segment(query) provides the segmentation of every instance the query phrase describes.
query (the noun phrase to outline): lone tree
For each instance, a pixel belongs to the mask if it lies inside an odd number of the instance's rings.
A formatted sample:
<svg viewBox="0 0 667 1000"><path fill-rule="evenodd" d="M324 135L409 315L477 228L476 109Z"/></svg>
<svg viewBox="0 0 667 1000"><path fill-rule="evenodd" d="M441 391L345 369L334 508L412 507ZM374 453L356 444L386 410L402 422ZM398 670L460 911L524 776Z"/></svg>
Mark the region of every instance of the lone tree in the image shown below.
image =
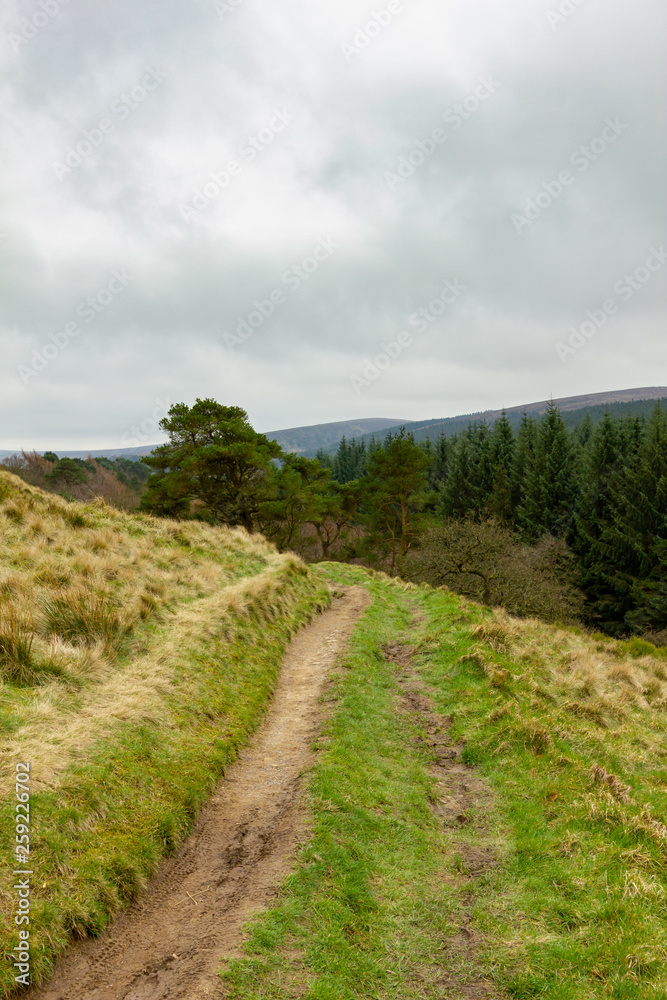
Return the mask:
<svg viewBox="0 0 667 1000"><path fill-rule="evenodd" d="M428 470L431 460L426 450L415 444L413 436L402 427L398 435L385 442L385 446L372 452L367 463L368 476L364 483L365 488L364 505L368 513L371 542L383 537L391 556L391 574L402 571L403 559L418 535L421 525L419 516L427 497Z"/></svg>
<svg viewBox="0 0 667 1000"><path fill-rule="evenodd" d="M197 501L217 523L244 526L250 533L255 529L259 510L270 495L270 472L272 461L282 455L280 446L254 430L248 420L247 412L240 408L224 406L211 399L197 400L191 408L182 403L173 405L159 424L169 435L169 442L158 447L143 461L156 472L149 478L141 507L151 513L169 516L188 516L193 501Z"/></svg>

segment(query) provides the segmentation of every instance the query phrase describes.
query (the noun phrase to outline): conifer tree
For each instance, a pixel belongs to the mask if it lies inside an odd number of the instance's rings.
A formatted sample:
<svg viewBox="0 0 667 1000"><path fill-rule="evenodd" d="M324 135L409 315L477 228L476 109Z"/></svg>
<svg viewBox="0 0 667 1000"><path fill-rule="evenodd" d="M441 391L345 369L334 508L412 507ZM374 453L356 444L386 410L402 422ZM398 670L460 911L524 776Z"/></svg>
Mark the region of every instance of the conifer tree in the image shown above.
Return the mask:
<svg viewBox="0 0 667 1000"><path fill-rule="evenodd" d="M446 480L441 484L440 490L439 511L445 518L452 517L463 517L475 510L476 506L476 500L473 482L473 466L471 453L472 449L469 435L464 433L451 439L451 450L448 463Z"/></svg>
<svg viewBox="0 0 667 1000"><path fill-rule="evenodd" d="M423 507L426 497L427 471L430 460L424 449L415 444L413 436L402 427L399 434L387 438L384 448L373 451L368 462L368 486L365 498L365 506L368 511L371 536L385 535L391 557L391 573L401 569L404 557L416 538L420 527L419 514Z"/></svg>
<svg viewBox="0 0 667 1000"><path fill-rule="evenodd" d="M523 412L514 450L510 481L512 508L516 520L521 523L519 511L526 493L528 478L534 464L537 444L538 426L534 417Z"/></svg>
<svg viewBox="0 0 667 1000"><path fill-rule="evenodd" d="M512 427L503 408L501 415L496 421L491 434L491 459L493 467L493 482L491 492L487 503L488 511L504 523L510 523L513 518L512 494L511 477L516 443Z"/></svg>
<svg viewBox="0 0 667 1000"><path fill-rule="evenodd" d="M441 483L446 479L449 459L451 452L451 441L442 432L433 444L432 451L432 463L429 473L429 483L433 489L438 489Z"/></svg>
<svg viewBox="0 0 667 1000"><path fill-rule="evenodd" d="M644 431L636 453L624 465L610 490L609 503L597 538L592 546L590 556L591 563L602 584L602 594L596 602L596 609L608 631L620 634L629 628L661 630L667 627L667 498L667 416L658 402Z"/></svg>
<svg viewBox="0 0 667 1000"><path fill-rule="evenodd" d="M577 494L578 483L574 451L564 422L557 406L550 400L539 425L533 460L527 472L524 495L518 511L521 523L528 537L535 539L544 534L564 536L571 526Z"/></svg>

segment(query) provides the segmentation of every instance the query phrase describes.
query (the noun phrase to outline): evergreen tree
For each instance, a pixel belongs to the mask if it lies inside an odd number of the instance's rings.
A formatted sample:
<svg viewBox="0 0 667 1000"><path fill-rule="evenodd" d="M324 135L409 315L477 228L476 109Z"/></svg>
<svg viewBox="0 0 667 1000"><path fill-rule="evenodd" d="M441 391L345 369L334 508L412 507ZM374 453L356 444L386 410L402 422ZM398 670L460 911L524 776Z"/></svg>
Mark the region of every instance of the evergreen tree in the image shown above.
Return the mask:
<svg viewBox="0 0 667 1000"><path fill-rule="evenodd" d="M365 441L357 442L355 438L348 441L344 435L332 462L333 479L342 484L358 479L365 474L367 451Z"/></svg>
<svg viewBox="0 0 667 1000"><path fill-rule="evenodd" d="M560 412L554 403L550 401L539 425L533 460L527 472L523 498L518 509L519 520L527 536L534 539L546 533L556 536L565 536L571 526L578 489L578 478L573 447Z"/></svg>
<svg viewBox="0 0 667 1000"><path fill-rule="evenodd" d="M473 488L475 499L475 512L477 516L485 509L493 491L494 479L494 464L491 432L486 421L474 423L469 430L471 449L471 469L473 480Z"/></svg>
<svg viewBox="0 0 667 1000"><path fill-rule="evenodd" d="M329 469L333 473L333 462L332 457L321 448L317 450L316 456L317 460L323 468Z"/></svg>
<svg viewBox="0 0 667 1000"><path fill-rule="evenodd" d="M391 573L401 569L405 555L417 537L420 527L419 515L426 498L427 474L430 460L424 449L415 444L413 436L402 427L398 435L388 437L384 448L373 451L368 462L368 486L365 498L365 506L368 512L371 538L384 535L391 555Z"/></svg>
<svg viewBox="0 0 667 1000"><path fill-rule="evenodd" d="M270 496L269 473L273 460L283 455L279 445L256 432L250 425L246 412L240 408L224 406L211 399L197 400L191 408L181 403L173 406L159 424L169 435L169 442L158 447L142 461L155 471L148 481L141 507L153 513L165 513L167 507L184 514L189 513L191 500L197 501L211 519L220 523L244 526L249 532L253 532L259 508Z"/></svg>
<svg viewBox="0 0 667 1000"><path fill-rule="evenodd" d="M614 607L612 582L608 576L601 558L600 542L602 530L612 517L611 495L613 486L616 481L625 460L623 446L622 429L618 421L612 418L607 410L589 440L583 461L583 484L569 539L572 547L579 560L580 584L589 602L592 616L600 623L616 619L618 614Z"/></svg>
<svg viewBox="0 0 667 1000"><path fill-rule="evenodd" d="M516 443L514 433L504 408L500 417L496 420L491 435L491 457L494 469L499 465L503 466L505 470L509 475L512 466Z"/></svg>
<svg viewBox="0 0 667 1000"><path fill-rule="evenodd" d="M577 443L583 449L585 450L594 432L594 425L590 414L586 413L583 419L576 424L572 432L573 441ZM608 414L608 410L605 412Z"/></svg>
<svg viewBox="0 0 667 1000"><path fill-rule="evenodd" d="M529 475L534 466L538 432L538 426L535 418L523 412L514 450L510 480L512 510L516 520L520 522L519 509L524 500Z"/></svg>
<svg viewBox="0 0 667 1000"><path fill-rule="evenodd" d="M610 490L609 500L599 532L592 545L589 555L589 563L601 585L596 607L605 628L612 633L620 634L629 629L664 629L667 625L667 471L667 414L657 403L651 418L645 428L636 453L624 464Z"/></svg>
<svg viewBox="0 0 667 1000"><path fill-rule="evenodd" d="M516 443L512 427L504 409L493 427L491 438L491 459L493 466L493 482L491 492L487 502L488 511L503 523L510 523L513 519L512 486L511 479Z"/></svg>
<svg viewBox="0 0 667 1000"><path fill-rule="evenodd" d="M451 452L450 441L442 432L432 446L432 463L429 472L429 485L436 491L445 480L447 475L448 465Z"/></svg>
<svg viewBox="0 0 667 1000"><path fill-rule="evenodd" d="M464 433L453 437L450 441L451 449L448 462L446 480L440 485L438 510L445 518L454 517L463 517L476 510L476 499L473 481L473 466L471 453L472 449L469 435Z"/></svg>

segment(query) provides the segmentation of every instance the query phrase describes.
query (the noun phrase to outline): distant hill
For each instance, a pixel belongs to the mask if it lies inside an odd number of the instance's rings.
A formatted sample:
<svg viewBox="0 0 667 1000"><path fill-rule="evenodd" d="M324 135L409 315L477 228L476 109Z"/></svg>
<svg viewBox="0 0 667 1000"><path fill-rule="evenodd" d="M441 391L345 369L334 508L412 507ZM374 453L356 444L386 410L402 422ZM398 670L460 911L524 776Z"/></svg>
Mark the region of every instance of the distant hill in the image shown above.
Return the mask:
<svg viewBox="0 0 667 1000"><path fill-rule="evenodd" d="M138 447L110 449L87 449L83 450L61 449L47 449L54 451L60 458L64 457L85 459L89 456L106 458L110 459L121 458L133 459L138 461L142 456L150 454L159 444L154 443ZM0 450L0 460L16 454L18 450Z"/></svg>
<svg viewBox="0 0 667 1000"><path fill-rule="evenodd" d="M268 438L277 442L285 451L314 456L320 448L327 452L337 448L342 438L357 438L386 430L402 422L395 419L383 418L362 418L357 420L343 421L264 432Z"/></svg>
<svg viewBox="0 0 667 1000"><path fill-rule="evenodd" d="M387 431L397 432L404 424L414 435L416 440L435 439L442 433L448 437L466 428L471 422L484 420L490 424L502 413L500 408L444 418L415 421L403 421L393 418L361 418L356 420L340 421L264 432L269 439L277 441L285 451L313 457L320 448L328 453L336 450L342 437L369 440L374 436L383 436ZM655 399L663 399L667 405L667 387L646 387L560 398L554 400L571 426L588 413L594 421L599 420L608 406L617 416L629 410L638 414L648 414ZM129 448L72 450L53 448L59 457L86 458L90 455L112 459L121 457L137 460L150 453L157 447L157 443ZM548 400L506 408L511 424L518 426L523 412L539 415L545 411ZM17 452L9 450L0 451L0 460Z"/></svg>
<svg viewBox="0 0 667 1000"><path fill-rule="evenodd" d="M594 422L600 419L607 408L617 416L630 411L636 414L649 414L658 398L667 402L667 387L648 387L560 398L553 401L561 411L566 423L571 426L583 419L588 414ZM491 425L501 414L503 409L476 412L448 418L437 418L424 421L414 421L404 423L417 440L436 439L442 432L447 438L466 429L470 423L485 421ZM505 408L511 424L517 428L524 412L537 416L544 412L548 404L547 400ZM385 432L397 433L401 425L386 429ZM373 433L366 433L360 439L368 441L373 437Z"/></svg>

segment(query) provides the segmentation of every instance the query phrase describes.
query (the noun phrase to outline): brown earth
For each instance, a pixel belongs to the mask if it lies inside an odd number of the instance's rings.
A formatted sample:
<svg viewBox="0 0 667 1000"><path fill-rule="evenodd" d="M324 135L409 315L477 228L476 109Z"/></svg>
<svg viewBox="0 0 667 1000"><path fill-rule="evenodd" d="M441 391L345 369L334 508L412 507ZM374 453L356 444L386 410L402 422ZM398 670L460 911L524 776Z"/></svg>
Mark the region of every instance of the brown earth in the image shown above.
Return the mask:
<svg viewBox="0 0 667 1000"><path fill-rule="evenodd" d="M264 723L236 763L230 767L198 819L193 833L173 857L163 862L144 897L116 919L102 936L74 947L59 963L51 980L44 988L23 994L31 1000L202 1000L220 995L217 972L224 958L239 952L244 921L268 904L291 867L299 837L306 835L305 812L302 800L302 775L313 759L312 744L322 720L320 696L326 676L371 598L364 587L338 588L342 595L293 640L286 651L279 682Z"/></svg>

